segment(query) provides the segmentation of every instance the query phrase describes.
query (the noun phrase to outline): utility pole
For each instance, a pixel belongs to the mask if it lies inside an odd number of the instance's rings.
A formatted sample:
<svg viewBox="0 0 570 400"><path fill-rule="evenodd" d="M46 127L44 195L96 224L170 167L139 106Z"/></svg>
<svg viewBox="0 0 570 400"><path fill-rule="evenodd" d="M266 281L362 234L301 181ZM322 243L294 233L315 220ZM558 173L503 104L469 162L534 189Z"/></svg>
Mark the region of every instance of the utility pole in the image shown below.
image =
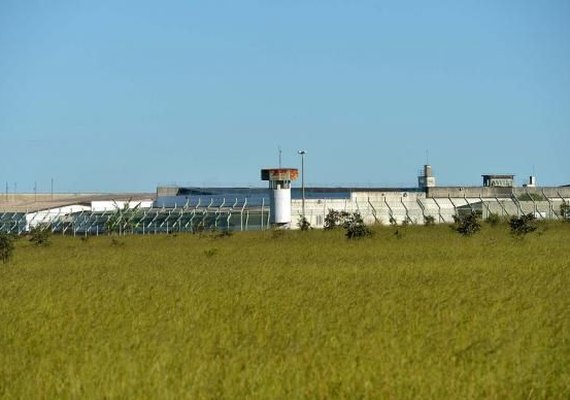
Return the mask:
<svg viewBox="0 0 570 400"><path fill-rule="evenodd" d="M304 221L305 219L305 195L304 174L304 157L307 151L303 150L299 150L298 153L301 157L301 174L302 180L301 178L302 190L302 217Z"/></svg>

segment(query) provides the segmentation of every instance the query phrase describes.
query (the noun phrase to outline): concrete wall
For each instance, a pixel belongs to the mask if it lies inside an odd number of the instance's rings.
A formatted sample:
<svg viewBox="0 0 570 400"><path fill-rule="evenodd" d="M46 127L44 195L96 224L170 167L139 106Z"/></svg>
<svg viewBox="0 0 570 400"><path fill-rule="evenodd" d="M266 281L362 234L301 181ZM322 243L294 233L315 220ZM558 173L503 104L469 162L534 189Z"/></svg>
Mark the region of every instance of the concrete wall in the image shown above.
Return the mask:
<svg viewBox="0 0 570 400"><path fill-rule="evenodd" d="M480 187L434 187L427 189L427 197L434 198L465 198L463 197L476 198L480 197L487 198L493 198L497 197L502 198L510 198L513 193L513 188Z"/></svg>
<svg viewBox="0 0 570 400"><path fill-rule="evenodd" d="M570 197L570 187L518 187L508 188L486 187L434 187L432 188L427 188L427 197L436 198L450 197L454 198L465 197L476 198L480 197L485 198L509 198L513 196L519 196L528 193L533 193L542 195L549 198L565 198Z"/></svg>
<svg viewBox="0 0 570 400"><path fill-rule="evenodd" d="M474 211L481 212L484 218L493 213L504 217L517 216L530 213L534 214L537 218L552 219L558 219L561 205L563 200L570 202L570 190L559 192L564 197L548 198L544 201L519 201L514 193L506 197L484 197L479 195L490 193L485 188L472 188L478 190L451 192L446 189L442 192L447 196L430 197L421 192L353 192L350 199L344 200L319 200L311 199L305 201L306 217L313 227L322 228L324 224L324 218L330 209L341 211L353 212L358 211L367 224L381 223L386 225L394 221L399 224L405 221L416 224L423 224L425 217L429 216L433 217L436 223L452 223L454 215ZM302 212L302 200L292 200L292 227L296 229L296 223ZM526 193L525 188L517 188L517 193L521 194ZM457 193L471 194L473 196L458 195Z"/></svg>

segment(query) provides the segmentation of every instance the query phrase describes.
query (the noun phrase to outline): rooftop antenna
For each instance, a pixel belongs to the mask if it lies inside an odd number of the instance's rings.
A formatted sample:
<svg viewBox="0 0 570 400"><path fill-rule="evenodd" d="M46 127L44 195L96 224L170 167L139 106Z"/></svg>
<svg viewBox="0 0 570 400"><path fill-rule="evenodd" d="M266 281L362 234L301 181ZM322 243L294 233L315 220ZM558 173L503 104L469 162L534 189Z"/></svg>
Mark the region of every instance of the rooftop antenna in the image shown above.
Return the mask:
<svg viewBox="0 0 570 400"><path fill-rule="evenodd" d="M279 162L279 168L282 168L282 150L280 146L278 146Z"/></svg>
<svg viewBox="0 0 570 400"><path fill-rule="evenodd" d="M426 164L430 165L429 164L429 150L426 150Z"/></svg>

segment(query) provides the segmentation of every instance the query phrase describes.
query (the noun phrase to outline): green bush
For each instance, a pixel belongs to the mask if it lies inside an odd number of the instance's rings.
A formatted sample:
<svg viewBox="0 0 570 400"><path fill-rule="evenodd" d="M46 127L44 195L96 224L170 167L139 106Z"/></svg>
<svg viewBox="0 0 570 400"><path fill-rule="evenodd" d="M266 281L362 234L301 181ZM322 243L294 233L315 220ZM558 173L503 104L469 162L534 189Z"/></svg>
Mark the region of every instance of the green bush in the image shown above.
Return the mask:
<svg viewBox="0 0 570 400"><path fill-rule="evenodd" d="M311 225L309 221L303 216L302 218L301 216L297 224L301 231L309 231L307 230L311 229Z"/></svg>
<svg viewBox="0 0 570 400"><path fill-rule="evenodd" d="M434 217L430 215L426 215L425 217L424 215L424 225L427 226L431 226L435 225L435 217Z"/></svg>
<svg viewBox="0 0 570 400"><path fill-rule="evenodd" d="M467 215L458 216L454 216L455 226L456 231L464 236L469 236L473 235L479 231L481 227L479 215L475 213L465 214Z"/></svg>
<svg viewBox="0 0 570 400"><path fill-rule="evenodd" d="M560 214L563 220L570 222L570 202L563 201L563 202L560 206Z"/></svg>
<svg viewBox="0 0 570 400"><path fill-rule="evenodd" d="M50 244L51 230L48 225L40 224L30 229L30 242L37 246L46 246Z"/></svg>
<svg viewBox="0 0 570 400"><path fill-rule="evenodd" d="M366 226L359 212L355 212L348 216L344 222L343 226L345 230L345 234L348 239L357 239L370 236L372 235L372 232L368 226Z"/></svg>
<svg viewBox="0 0 570 400"><path fill-rule="evenodd" d="M536 230L537 229L536 222L536 217L531 213L516 217L511 217L509 222L511 233L518 236L525 235Z"/></svg>
<svg viewBox="0 0 570 400"><path fill-rule="evenodd" d="M8 263L12 257L14 248L13 240L12 236L5 233L0 233L0 258L4 264Z"/></svg>
<svg viewBox="0 0 570 400"><path fill-rule="evenodd" d="M329 230L343 226L345 222L350 216L349 212L343 211L337 211L333 209L330 209L325 217L324 226L324 230Z"/></svg>

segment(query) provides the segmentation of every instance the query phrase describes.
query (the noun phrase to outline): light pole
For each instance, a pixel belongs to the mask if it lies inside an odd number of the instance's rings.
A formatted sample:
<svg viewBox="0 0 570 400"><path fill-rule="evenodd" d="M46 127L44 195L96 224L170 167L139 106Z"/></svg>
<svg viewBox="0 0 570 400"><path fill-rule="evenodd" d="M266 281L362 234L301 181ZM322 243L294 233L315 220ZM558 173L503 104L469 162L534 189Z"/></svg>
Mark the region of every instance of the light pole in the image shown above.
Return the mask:
<svg viewBox="0 0 570 400"><path fill-rule="evenodd" d="M301 179L302 191L302 214L303 222L305 219L305 196L304 175L304 157L307 151L303 150L299 150L298 153L301 157L301 173L302 181Z"/></svg>

